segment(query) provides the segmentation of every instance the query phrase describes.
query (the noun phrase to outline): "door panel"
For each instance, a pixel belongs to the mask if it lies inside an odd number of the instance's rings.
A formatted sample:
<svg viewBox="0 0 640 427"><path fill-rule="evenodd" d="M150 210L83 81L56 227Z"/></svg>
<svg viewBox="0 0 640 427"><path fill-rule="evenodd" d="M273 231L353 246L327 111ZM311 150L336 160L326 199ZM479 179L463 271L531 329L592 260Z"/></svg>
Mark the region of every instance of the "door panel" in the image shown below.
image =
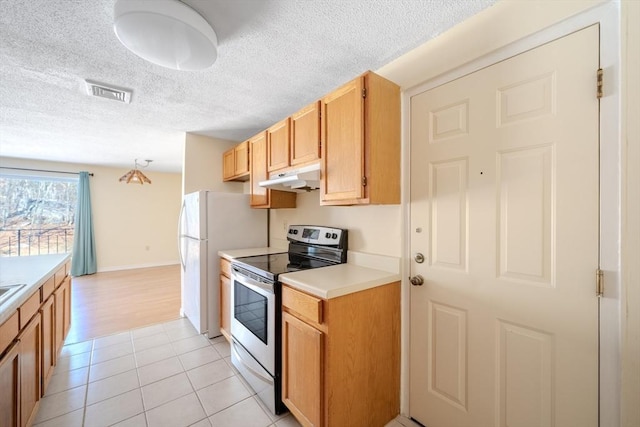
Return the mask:
<svg viewBox="0 0 640 427"><path fill-rule="evenodd" d="M250 162L251 166L250 177L250 185L251 189L250 204L252 207L263 206L269 206L269 201L270 193L268 189L259 185L259 182L268 179L267 164L267 143L266 132L262 132L250 139Z"/></svg>
<svg viewBox="0 0 640 427"><path fill-rule="evenodd" d="M596 25L412 97L411 106L411 252L425 254L425 263L412 263L411 274L424 276L424 285L411 287L410 415L428 427L451 426L596 426L598 421L598 304L593 275L598 267L598 102L595 96L595 82L599 59L598 29Z"/></svg>
<svg viewBox="0 0 640 427"><path fill-rule="evenodd" d="M365 175L364 170L364 99L361 94L364 87L364 76L350 82L323 98L322 103L321 125L322 129L321 158L322 165L321 188L321 201L361 199L364 195L362 179Z"/></svg>

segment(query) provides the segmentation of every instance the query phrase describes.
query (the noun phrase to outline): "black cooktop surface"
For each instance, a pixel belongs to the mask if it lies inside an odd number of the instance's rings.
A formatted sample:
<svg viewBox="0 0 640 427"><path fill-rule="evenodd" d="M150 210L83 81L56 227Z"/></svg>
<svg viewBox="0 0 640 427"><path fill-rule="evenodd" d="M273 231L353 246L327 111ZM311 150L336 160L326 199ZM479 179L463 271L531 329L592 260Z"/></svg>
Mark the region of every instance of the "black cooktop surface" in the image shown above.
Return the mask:
<svg viewBox="0 0 640 427"><path fill-rule="evenodd" d="M276 280L278 275L283 273L297 271L334 265L335 263L328 262L316 259L303 257L286 252L284 253L270 254L254 256L235 258L233 263L256 274L270 278L272 280Z"/></svg>

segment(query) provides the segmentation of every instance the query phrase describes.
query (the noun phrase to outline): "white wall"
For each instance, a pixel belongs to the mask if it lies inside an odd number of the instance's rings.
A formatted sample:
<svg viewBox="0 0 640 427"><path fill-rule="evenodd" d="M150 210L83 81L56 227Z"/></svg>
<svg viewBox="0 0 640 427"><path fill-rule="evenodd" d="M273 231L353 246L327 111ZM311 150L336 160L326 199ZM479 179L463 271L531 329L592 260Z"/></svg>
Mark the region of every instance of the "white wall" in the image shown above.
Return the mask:
<svg viewBox="0 0 640 427"><path fill-rule="evenodd" d="M222 153L239 143L230 141L213 138L190 133L185 133L185 141L183 163L183 180L182 184L183 194L187 194L199 190L207 190L225 192L244 192L244 187L243 183L222 181Z"/></svg>
<svg viewBox="0 0 640 427"><path fill-rule="evenodd" d="M497 3L433 39L382 67L376 72L400 85L402 89L410 88L491 53L509 44L528 36L578 13L608 1L606 0L499 0Z"/></svg>
<svg viewBox="0 0 640 427"><path fill-rule="evenodd" d="M271 210L270 239L273 246L286 246L286 226L291 225L321 225L348 229L349 250L397 257L401 257L401 236L402 232L401 211L400 205L342 206L319 206L319 191L314 191L307 193L297 193L297 209L279 209Z"/></svg>
<svg viewBox="0 0 640 427"><path fill-rule="evenodd" d="M181 198L181 175L177 173L166 173L154 172L152 168L144 171L153 183L141 185L120 183L118 179L129 170L68 163L49 162L2 157L0 161L1 166L74 172L89 171L95 175L89 178L96 245L98 271L105 271L173 264L178 264L177 243L177 224ZM0 168L1 173L19 173ZM47 175L34 172L30 175Z"/></svg>

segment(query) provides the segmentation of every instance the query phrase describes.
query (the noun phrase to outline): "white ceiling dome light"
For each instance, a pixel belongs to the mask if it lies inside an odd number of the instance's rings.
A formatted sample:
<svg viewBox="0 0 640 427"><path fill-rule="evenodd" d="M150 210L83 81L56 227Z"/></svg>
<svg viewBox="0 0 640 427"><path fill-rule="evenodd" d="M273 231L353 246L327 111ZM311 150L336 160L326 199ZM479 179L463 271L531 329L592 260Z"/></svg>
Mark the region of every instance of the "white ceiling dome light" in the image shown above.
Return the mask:
<svg viewBox="0 0 640 427"><path fill-rule="evenodd" d="M213 29L203 17L187 5L177 0L117 0L114 7L114 30L121 43L128 49L140 57L155 64L165 67L178 70L200 70L210 67L215 61L217 57L217 37Z"/></svg>

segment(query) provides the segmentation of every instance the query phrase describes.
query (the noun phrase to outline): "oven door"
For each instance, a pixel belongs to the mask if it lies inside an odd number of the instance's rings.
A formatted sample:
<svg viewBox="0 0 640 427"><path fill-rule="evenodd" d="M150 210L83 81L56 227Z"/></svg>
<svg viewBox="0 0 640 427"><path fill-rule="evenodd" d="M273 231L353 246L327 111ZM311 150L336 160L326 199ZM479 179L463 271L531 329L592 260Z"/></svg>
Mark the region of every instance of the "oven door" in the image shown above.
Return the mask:
<svg viewBox="0 0 640 427"><path fill-rule="evenodd" d="M231 333L234 339L246 349L248 353L274 377L276 376L275 362L276 304L276 297L274 291L274 284L261 282L248 277L233 268L232 273L231 308Z"/></svg>

